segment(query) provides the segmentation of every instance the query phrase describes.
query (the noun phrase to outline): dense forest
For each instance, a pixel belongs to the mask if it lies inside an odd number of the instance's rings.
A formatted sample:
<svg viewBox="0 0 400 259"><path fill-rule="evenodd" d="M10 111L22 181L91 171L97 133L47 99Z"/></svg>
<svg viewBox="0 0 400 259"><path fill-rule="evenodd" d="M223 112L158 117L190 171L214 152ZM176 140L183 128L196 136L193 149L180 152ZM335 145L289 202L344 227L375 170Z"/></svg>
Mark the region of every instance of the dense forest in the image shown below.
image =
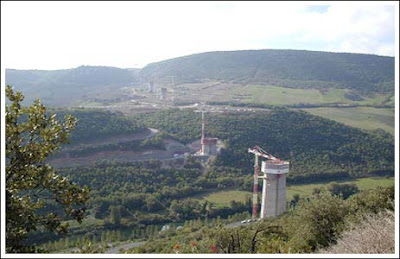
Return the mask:
<svg viewBox="0 0 400 259"><path fill-rule="evenodd" d="M294 50L246 50L242 51L224 51L201 53L167 60L150 64L140 70L140 75L146 78L155 77L160 78L173 75L177 78L178 82L194 82L207 79L211 79L242 84L266 84L296 88L348 88L364 93L392 93L394 89L394 58L373 55Z"/></svg>
<svg viewBox="0 0 400 259"><path fill-rule="evenodd" d="M289 160L291 164L291 170L289 176L289 182L308 182L346 177L357 177L375 174L380 175L393 174L394 148L394 140L391 135L380 132L370 133L303 112L291 111L284 109L276 109L269 112L245 113L236 114L232 113L211 113L206 115L206 135L220 138L226 143L226 147L222 149L214 165L238 168L245 174L252 170L252 156L247 153L247 148L258 145L279 158ZM161 111L148 115L138 115L134 117L145 125L160 129L165 131L177 139L186 143L200 138L201 120L201 114L190 110L171 109L173 110Z"/></svg>
<svg viewBox="0 0 400 259"><path fill-rule="evenodd" d="M77 228L72 230L71 235L76 238L86 233L98 237L106 230L144 229L148 226L158 226L165 223L178 222L182 223L186 220L228 218L235 214L249 213L251 209L251 202L250 197L244 202L231 202L228 206L220 207L210 202L190 198L194 195L208 191L223 190L229 188L236 188L244 190L251 190L251 180L249 176L242 175L240 171L232 168L212 168L205 173L200 162L191 158L185 162L176 160L176 168L163 168L161 161L147 161L131 163L125 163L99 162L91 166L83 167L73 167L60 169L59 173L78 185L90 187L90 198L87 204L87 213L100 224L93 226ZM40 244L52 240L59 240L61 236L51 235L47 233L37 232L30 236L28 243ZM43 211L52 211L62 216L64 212L53 202L49 202Z"/></svg>
<svg viewBox="0 0 400 259"><path fill-rule="evenodd" d="M120 113L119 113L96 109L82 109L77 108L73 109L50 109L48 114L56 114L57 118L62 119L67 113L78 119L76 127L71 135L71 145L78 144L111 137L116 135L131 134L140 132L146 129L144 126L138 124L138 122L134 120L128 120Z"/></svg>
<svg viewBox="0 0 400 259"><path fill-rule="evenodd" d="M238 171L230 168L221 173L222 168L213 168L204 174L200 162L190 158L182 168L162 168L160 161L148 161L132 163L114 163L100 162L93 166L87 167L65 168L59 171L78 184L91 186L91 198L89 206L96 218L103 219L110 215L110 206L122 206L124 212L123 216L128 217L130 213L143 214L169 211L169 218L166 214L161 221L169 221L204 217L206 212L200 208L198 212L195 208L203 206L197 201L183 200L189 197L208 190L224 189L233 187L245 189L250 189L250 181ZM231 211L220 212L208 210L209 216L216 216L222 213L225 218ZM177 213L176 210L185 208L184 203L191 207L184 212ZM235 209L242 211L248 210L248 206ZM177 208L176 203L181 203Z"/></svg>
<svg viewBox="0 0 400 259"><path fill-rule="evenodd" d="M63 157L68 153L68 157L79 157L92 154L97 152L121 150L122 151L141 151L153 148L166 149L162 141L165 134L159 134L151 138L145 139L133 139L138 134L148 134L149 130L137 121L129 118L129 120L120 113L107 111L96 109L65 109L57 108L49 110L49 114L56 114L57 118L63 118L66 114L70 114L78 119L76 127L70 138L70 143L61 148L60 151L52 155L51 158ZM109 140L114 138L114 142Z"/></svg>
<svg viewBox="0 0 400 259"><path fill-rule="evenodd" d="M109 205L121 205L132 211L139 211L155 212L168 209L172 201L192 196L197 193L212 190L231 188L246 190L251 190L252 155L248 154L247 148L259 145L275 156L290 161L291 167L288 179L289 184L334 180L375 175L393 175L394 141L391 135L380 132L370 133L303 112L276 109L269 112L245 113L206 113L206 135L220 138L226 145L206 171L199 160L192 157L176 159L175 164L165 168L162 162L157 160L129 163L100 162L92 166L65 168L60 171L79 184L91 186L93 198L90 209L100 208L96 215L102 219L109 214ZM91 139L109 137L115 134L134 133L141 130L146 126L160 129L161 133L150 139L111 144L97 145L87 144L79 146L70 156L77 157L97 152L113 150L128 151L150 148L164 149L162 141L165 137L173 138L186 144L199 139L201 126L201 114L190 110L171 109L147 114L139 114L126 118L109 112L92 110L76 110L68 111L79 119L76 130L72 136L72 145ZM60 110L56 113L60 116L66 111ZM123 201L131 198L136 201Z"/></svg>

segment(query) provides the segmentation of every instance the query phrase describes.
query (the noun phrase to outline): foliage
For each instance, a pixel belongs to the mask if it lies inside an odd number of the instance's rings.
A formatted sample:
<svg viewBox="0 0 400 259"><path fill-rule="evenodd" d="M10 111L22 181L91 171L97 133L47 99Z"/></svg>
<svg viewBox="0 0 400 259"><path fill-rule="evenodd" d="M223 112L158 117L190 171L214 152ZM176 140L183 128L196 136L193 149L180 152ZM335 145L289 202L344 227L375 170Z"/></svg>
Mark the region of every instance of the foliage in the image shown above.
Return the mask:
<svg viewBox="0 0 400 259"><path fill-rule="evenodd" d="M328 189L332 195L340 195L344 198L342 199L346 199L352 195L358 192L359 190L356 184L345 184L331 183Z"/></svg>
<svg viewBox="0 0 400 259"><path fill-rule="evenodd" d="M61 174L82 185L90 185L92 198L88 202L88 210L99 220L104 221L104 225L92 231L98 233L106 229L123 229L129 227L141 229L145 226L169 222L201 218L201 219L226 218L235 213L248 212L251 208L251 201L233 202L228 206L220 207L205 201L187 199L187 197L207 192L229 188L251 190L252 184L251 174L252 156L247 154L247 148L256 144L260 145L276 156L291 161L288 183L334 180L383 172L388 173L393 171L394 148L392 136L378 132L368 133L301 112L295 112L284 109L274 109L269 112L230 114L232 113L206 115L206 135L219 137L226 144L213 164L205 167L192 156L178 167L163 167L162 161L147 161L132 163L120 163L100 162L88 167L65 168L60 170ZM196 140L200 137L200 114L189 110L180 111L176 109L147 114L132 115L133 125L141 125L161 129L161 136L169 136L186 143ZM318 233L318 226L325 223L316 221L313 228L311 219L303 218L299 221L311 223L306 228L310 230L306 241L294 238L297 234L283 228L281 234L272 234L264 236L271 246L255 247L264 251L310 251L320 245L335 239L336 231L342 227L340 220L344 217L339 213L327 232ZM291 207L296 210L302 203L300 197L294 200ZM156 138L150 138L142 147L159 143ZM208 248L212 245L216 245L219 251L223 251L215 241L203 245ZM331 208L327 208L323 218L331 220L330 215ZM189 242L180 245L182 249L192 249ZM332 205L342 206L339 200L334 199ZM87 111L88 118L97 112ZM364 206L354 202L354 208ZM107 131L112 132L117 123ZM202 246L199 242L196 250Z"/></svg>
<svg viewBox="0 0 400 259"><path fill-rule="evenodd" d="M164 217L163 221L170 219L188 219L207 216L214 217L220 215L226 217L230 214L247 210L251 207L245 202L235 204L229 208L222 208L218 209L204 202L185 200L181 200L190 196L211 190L235 187L239 188L243 185L244 179L237 170L211 167L205 174L200 163L192 158L188 158L188 163L181 168L161 168L157 161L130 163L101 163L88 167L64 168L60 170L63 175L67 175L77 183L91 186L91 198L88 203L88 208L93 211L95 218L104 219L110 214L109 207L113 206L122 205L128 212L120 216L130 218L132 213L148 212L153 213L164 210L169 212L169 217ZM138 214L134 218L139 221L142 217L146 218L145 215ZM223 174L217 170L223 170Z"/></svg>
<svg viewBox="0 0 400 259"><path fill-rule="evenodd" d="M343 233L348 230L353 223L357 223L361 221L354 221L354 216L362 212L364 216L389 210L393 211L392 205L394 194L394 188L377 188L367 191L362 191L345 200L338 196L332 196L329 192L323 191L309 199L301 199L295 208L276 218L270 218L250 224L235 227L219 225L209 226L205 225L196 231L184 232L178 232L173 236L154 239L142 246L128 251L130 253L311 253L336 243ZM376 195L383 198L371 200L369 204L365 203L371 195ZM371 208L380 208L375 210ZM393 231L392 227L389 231Z"/></svg>
<svg viewBox="0 0 400 259"><path fill-rule="evenodd" d="M6 240L6 252L31 252L36 248L24 245L24 241L29 233L42 227L61 234L66 232L68 226L61 223L61 215L51 212L43 214L38 211L45 206L45 200L50 199L64 208L65 216L81 221L84 216L85 207L77 207L83 205L88 198L89 189L80 187L66 178L56 174L50 165L46 164L45 159L66 142L70 131L74 129L75 119L71 116L65 116L65 123L61 124L56 120L55 115L46 116L46 108L37 100L29 107L22 107L21 103L24 97L20 92L14 92L11 86L7 86L6 93L10 103L6 108Z"/></svg>
<svg viewBox="0 0 400 259"><path fill-rule="evenodd" d="M104 246L96 244L93 243L88 236L85 236L84 242L82 246L78 249L77 253L81 253L79 254L86 253L103 253L107 250L106 249Z"/></svg>
<svg viewBox="0 0 400 259"><path fill-rule="evenodd" d="M375 214L378 213L384 209L388 209L389 210L394 211L394 186L390 187L379 187L372 189L365 190L361 192L357 195L355 195L349 198L349 202L351 202L354 211L361 215L371 213Z"/></svg>
<svg viewBox="0 0 400 259"><path fill-rule="evenodd" d="M77 108L73 109L53 109L60 116L70 114L76 118L77 120L75 131L73 136L71 136L71 144L75 144L88 143L105 138L108 138L119 135L130 134L136 133L144 130L144 127L140 125L135 121L126 119L119 113L114 113L109 111L105 111L97 109L82 109Z"/></svg>
<svg viewBox="0 0 400 259"><path fill-rule="evenodd" d="M349 206L340 197L332 196L324 191L308 200L302 200L291 216L291 223L287 222L288 232L292 239L289 241L294 253L296 249L303 250L314 250L320 246L325 246L337 238L336 234L340 232L343 227L345 217L350 213Z"/></svg>
<svg viewBox="0 0 400 259"><path fill-rule="evenodd" d="M302 112L297 112L284 109L275 109L269 112L241 113L237 114L229 113L220 114L212 113L206 116L206 135L220 138L226 143L226 147L222 149L215 162L217 167L234 167L242 171L242 174L249 174L252 170L252 156L247 152L247 148L258 144L273 155L290 161L291 169L287 182L294 183L314 182L329 179L333 180L377 174L393 174L394 148L394 140L391 135L378 132L369 133L329 120ZM201 132L201 114L190 110L171 109L148 114L143 114L132 117L149 127L161 129L175 138L185 143L189 143L200 138Z"/></svg>
<svg viewBox="0 0 400 259"><path fill-rule="evenodd" d="M337 243L325 249L318 251L319 253L342 254L391 254L395 253L395 221L394 212L386 211L377 214L367 215L362 222L355 224L350 224L345 232L341 236Z"/></svg>
<svg viewBox="0 0 400 259"><path fill-rule="evenodd" d="M113 224L119 225L121 222L121 205L117 206L111 206L109 207L110 215L110 219Z"/></svg>

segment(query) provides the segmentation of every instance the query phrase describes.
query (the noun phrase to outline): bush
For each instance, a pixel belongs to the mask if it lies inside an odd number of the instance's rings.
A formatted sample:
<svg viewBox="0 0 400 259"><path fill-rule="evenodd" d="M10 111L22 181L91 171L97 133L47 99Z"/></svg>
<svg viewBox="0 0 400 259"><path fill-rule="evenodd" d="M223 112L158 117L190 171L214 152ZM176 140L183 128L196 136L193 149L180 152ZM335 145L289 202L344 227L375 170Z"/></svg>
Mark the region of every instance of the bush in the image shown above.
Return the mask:
<svg viewBox="0 0 400 259"><path fill-rule="evenodd" d="M367 216L361 224L350 224L349 229L342 234L340 239L337 242L337 244L331 246L326 249L320 251L320 253L350 254L352 253L363 254L380 254L395 253L395 230L394 211L386 211L378 214Z"/></svg>
<svg viewBox="0 0 400 259"><path fill-rule="evenodd" d="M314 196L309 200L304 200L300 201L298 207L291 216L287 218L287 222L281 223L287 230L292 238L289 242L291 248L295 251L310 252L319 247L323 247L328 245L337 238L338 233L340 233L344 226L345 217L350 213L350 206L342 199L336 196L332 196L324 190L318 195Z"/></svg>
<svg viewBox="0 0 400 259"><path fill-rule="evenodd" d="M373 189L365 190L356 195L349 198L349 201L355 214L360 214L358 215L373 213L375 214L387 209L393 211L394 211L394 187L378 187Z"/></svg>
<svg viewBox="0 0 400 259"><path fill-rule="evenodd" d="M345 184L331 183L328 189L332 195L338 196L342 196L343 199L346 199L352 195L360 191L356 185L357 184Z"/></svg>

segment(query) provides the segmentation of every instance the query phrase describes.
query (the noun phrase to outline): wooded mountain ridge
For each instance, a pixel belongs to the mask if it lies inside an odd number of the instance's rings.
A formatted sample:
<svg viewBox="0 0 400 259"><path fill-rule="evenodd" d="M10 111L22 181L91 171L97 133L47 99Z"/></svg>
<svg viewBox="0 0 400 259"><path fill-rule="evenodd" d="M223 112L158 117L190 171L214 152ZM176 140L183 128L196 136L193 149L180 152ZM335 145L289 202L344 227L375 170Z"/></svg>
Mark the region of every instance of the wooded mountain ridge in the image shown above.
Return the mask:
<svg viewBox="0 0 400 259"><path fill-rule="evenodd" d="M295 50L244 50L242 51L221 51L202 53L167 60L150 64L140 70L140 75L147 78L156 77L175 76L182 81L192 81L208 79L212 79L244 84L265 84L295 88L350 88L364 93L373 92L392 92L394 85L394 58L374 55Z"/></svg>
<svg viewBox="0 0 400 259"><path fill-rule="evenodd" d="M170 76L174 76L175 84L199 82L207 80L213 80L244 85L251 84L272 85L285 87L310 89L345 88L364 94L377 93L394 93L394 58L390 57L364 54L337 53L297 50L244 50L242 51L217 51L190 55L152 63L141 69L125 69L113 67L95 66L81 66L73 69L51 70L26 70L6 69L6 84L11 84L18 90L22 91L31 99L39 98L49 104L70 105L86 96L93 96L109 91L114 91L124 86L136 87L143 83L155 80L170 82Z"/></svg>

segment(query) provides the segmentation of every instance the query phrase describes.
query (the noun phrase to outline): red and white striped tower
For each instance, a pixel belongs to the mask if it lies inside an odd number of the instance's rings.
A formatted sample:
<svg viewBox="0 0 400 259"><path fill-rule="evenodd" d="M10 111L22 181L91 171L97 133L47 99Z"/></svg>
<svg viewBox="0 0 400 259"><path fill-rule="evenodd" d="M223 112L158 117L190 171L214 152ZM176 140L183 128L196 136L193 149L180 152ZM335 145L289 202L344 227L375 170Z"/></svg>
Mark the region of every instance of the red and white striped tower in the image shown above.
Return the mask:
<svg viewBox="0 0 400 259"><path fill-rule="evenodd" d="M259 155L255 154L254 173L254 177L253 196L253 204L252 215L252 219L255 220L257 219L258 205L258 187L259 169L258 160L258 156Z"/></svg>
<svg viewBox="0 0 400 259"><path fill-rule="evenodd" d="M263 176L259 176L260 169L259 164L259 157L262 157L271 160L280 160L269 154L260 147L259 146L255 146L252 148L248 148L248 152L253 154L255 155L254 170L254 176L253 197L253 204L252 215L252 219L255 220L257 219L258 209L258 179L261 178L266 178Z"/></svg>

